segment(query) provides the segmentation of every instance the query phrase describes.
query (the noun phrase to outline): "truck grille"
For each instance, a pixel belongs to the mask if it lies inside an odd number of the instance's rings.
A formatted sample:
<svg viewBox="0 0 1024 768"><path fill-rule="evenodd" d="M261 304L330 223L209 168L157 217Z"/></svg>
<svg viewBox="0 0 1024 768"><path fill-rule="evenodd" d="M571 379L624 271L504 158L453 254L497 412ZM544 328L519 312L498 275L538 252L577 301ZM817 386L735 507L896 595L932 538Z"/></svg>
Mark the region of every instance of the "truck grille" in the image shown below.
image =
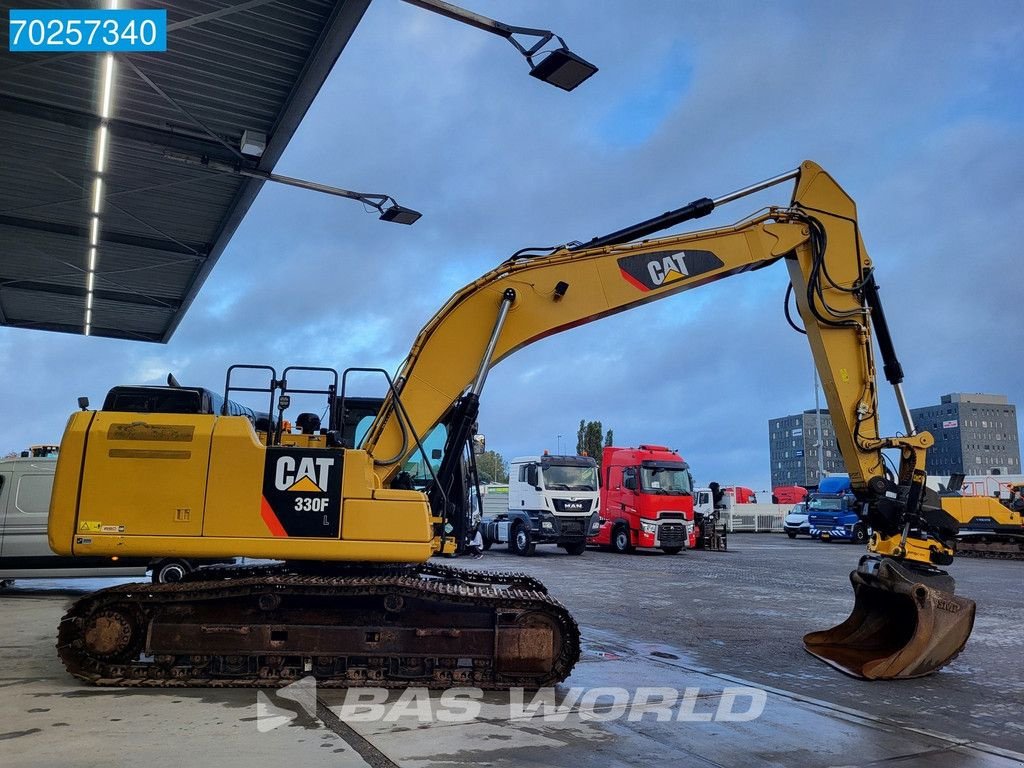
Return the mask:
<svg viewBox="0 0 1024 768"><path fill-rule="evenodd" d="M580 514L591 512L592 499L579 499L575 500L555 498L553 499L554 511L562 513L575 513Z"/></svg>
<svg viewBox="0 0 1024 768"><path fill-rule="evenodd" d="M562 519L560 526L560 535L582 535L584 532L583 520L570 520Z"/></svg>
<svg viewBox="0 0 1024 768"><path fill-rule="evenodd" d="M686 526L680 523L661 523L659 531L659 538L661 546L685 546L686 542Z"/></svg>

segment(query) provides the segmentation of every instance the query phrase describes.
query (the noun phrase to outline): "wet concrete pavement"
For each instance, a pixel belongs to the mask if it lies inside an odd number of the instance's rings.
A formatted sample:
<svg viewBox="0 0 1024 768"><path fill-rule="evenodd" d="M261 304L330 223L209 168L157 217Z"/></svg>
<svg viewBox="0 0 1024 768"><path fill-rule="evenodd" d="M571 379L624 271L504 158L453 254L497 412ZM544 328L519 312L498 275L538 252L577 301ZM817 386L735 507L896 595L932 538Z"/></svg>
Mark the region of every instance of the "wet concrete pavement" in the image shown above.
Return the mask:
<svg viewBox="0 0 1024 768"><path fill-rule="evenodd" d="M1024 764L1024 668L1021 664L1023 563L960 560L954 567L959 591L978 601L978 625L964 653L948 669L923 680L871 684L844 677L802 651L800 635L844 619L853 597L845 576L859 556L858 548L749 535L732 537L733 552L619 556L594 550L573 559L559 550L539 548L537 557L521 559L495 549L473 566L526 571L542 578L581 622L585 655L569 679L551 693L553 707L531 712L532 691L521 695L525 711L518 711L507 694L479 694L468 722L436 692L405 696L392 692L381 707L386 719L360 717L367 708L345 711L346 691L257 692L250 690L137 690L89 688L66 676L52 649L55 627L68 603L95 583L21 583L0 596L0 717L0 766L103 766L167 762L179 765L395 766L528 765L592 766L671 764L719 766L962 766L1003 766ZM682 700L664 708L655 689L676 690ZM754 711L758 694L763 708L756 719L743 720L743 712Z"/></svg>
<svg viewBox="0 0 1024 768"><path fill-rule="evenodd" d="M483 562L494 568L518 568L542 578L553 594L567 604L580 623L636 641L662 643L681 649L697 668L709 669L927 730L943 732L1019 750L1024 749L1024 571L1024 562L959 558L949 570L957 581L957 593L977 601L975 628L962 655L937 674L917 680L864 682L843 675L805 653L801 641L803 633L836 625L850 613L854 599L848 576L864 550L858 546L838 543L826 544L802 538L792 541L780 535L746 534L730 536L730 552L689 551L673 557L657 553L622 556L590 549L573 570L561 567L562 550L538 547L535 558L518 558L495 548Z"/></svg>

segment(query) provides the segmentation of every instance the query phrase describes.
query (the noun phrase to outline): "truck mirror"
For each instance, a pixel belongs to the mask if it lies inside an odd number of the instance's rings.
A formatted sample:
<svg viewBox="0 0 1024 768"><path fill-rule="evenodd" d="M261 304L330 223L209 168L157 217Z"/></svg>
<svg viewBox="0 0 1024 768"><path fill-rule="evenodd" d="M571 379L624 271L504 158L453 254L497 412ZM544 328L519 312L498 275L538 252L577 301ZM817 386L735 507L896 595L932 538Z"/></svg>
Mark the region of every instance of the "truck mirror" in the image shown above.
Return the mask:
<svg viewBox="0 0 1024 768"><path fill-rule="evenodd" d="M433 449L431 453L431 458L434 460L440 460L443 455L443 451L440 449Z"/></svg>
<svg viewBox="0 0 1024 768"><path fill-rule="evenodd" d="M637 487L636 483L636 479L634 475L628 475L623 477L623 487L629 490L635 491Z"/></svg>
<svg viewBox="0 0 1024 768"><path fill-rule="evenodd" d="M486 447L486 440L484 435L481 434L477 434L472 437L472 448L473 454L478 456L484 454Z"/></svg>
<svg viewBox="0 0 1024 768"><path fill-rule="evenodd" d="M535 487L535 489L540 490L539 485L538 469L536 464L532 464L527 466L527 471L526 475L527 483Z"/></svg>

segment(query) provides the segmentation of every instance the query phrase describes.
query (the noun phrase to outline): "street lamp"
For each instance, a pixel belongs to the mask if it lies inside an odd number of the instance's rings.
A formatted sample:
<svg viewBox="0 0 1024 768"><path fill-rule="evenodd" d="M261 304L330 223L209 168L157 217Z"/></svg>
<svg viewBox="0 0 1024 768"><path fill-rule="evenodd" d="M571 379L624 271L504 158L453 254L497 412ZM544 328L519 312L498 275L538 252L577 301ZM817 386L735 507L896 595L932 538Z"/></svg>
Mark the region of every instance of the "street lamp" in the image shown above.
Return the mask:
<svg viewBox="0 0 1024 768"><path fill-rule="evenodd" d="M324 184L266 172L244 169L236 171L241 175L252 177L356 200L372 207L380 213L379 220L401 224L411 225L421 217L422 213L398 204L393 197L385 194L356 192Z"/></svg>
<svg viewBox="0 0 1024 768"><path fill-rule="evenodd" d="M393 197L384 194L357 192L320 183L246 167L240 164L232 164L212 159L179 152L165 151L163 156L167 159L205 168L212 171L222 173L231 173L355 200L370 206L378 211L380 220L394 223L410 225L416 222L423 214L412 209L399 205Z"/></svg>
<svg viewBox="0 0 1024 768"><path fill-rule="evenodd" d="M509 25L440 0L405 0L405 2L505 38L525 57L531 68L529 75L567 91L571 91L598 71L597 67L571 51L562 37L549 30L529 28ZM529 49L515 39L516 35L538 39ZM558 41L559 47L547 52L540 50L554 39ZM535 61L538 56L544 56Z"/></svg>

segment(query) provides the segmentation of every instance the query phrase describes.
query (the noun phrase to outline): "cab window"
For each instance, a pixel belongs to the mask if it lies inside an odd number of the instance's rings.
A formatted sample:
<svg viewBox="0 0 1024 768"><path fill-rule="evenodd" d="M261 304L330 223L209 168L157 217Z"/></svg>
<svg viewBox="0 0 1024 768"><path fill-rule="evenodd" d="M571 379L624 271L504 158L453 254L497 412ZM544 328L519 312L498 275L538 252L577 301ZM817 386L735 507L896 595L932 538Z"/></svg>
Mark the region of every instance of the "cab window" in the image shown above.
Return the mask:
<svg viewBox="0 0 1024 768"><path fill-rule="evenodd" d="M27 514L48 514L52 485L52 475L25 475L20 478L16 494L15 505L18 510Z"/></svg>

